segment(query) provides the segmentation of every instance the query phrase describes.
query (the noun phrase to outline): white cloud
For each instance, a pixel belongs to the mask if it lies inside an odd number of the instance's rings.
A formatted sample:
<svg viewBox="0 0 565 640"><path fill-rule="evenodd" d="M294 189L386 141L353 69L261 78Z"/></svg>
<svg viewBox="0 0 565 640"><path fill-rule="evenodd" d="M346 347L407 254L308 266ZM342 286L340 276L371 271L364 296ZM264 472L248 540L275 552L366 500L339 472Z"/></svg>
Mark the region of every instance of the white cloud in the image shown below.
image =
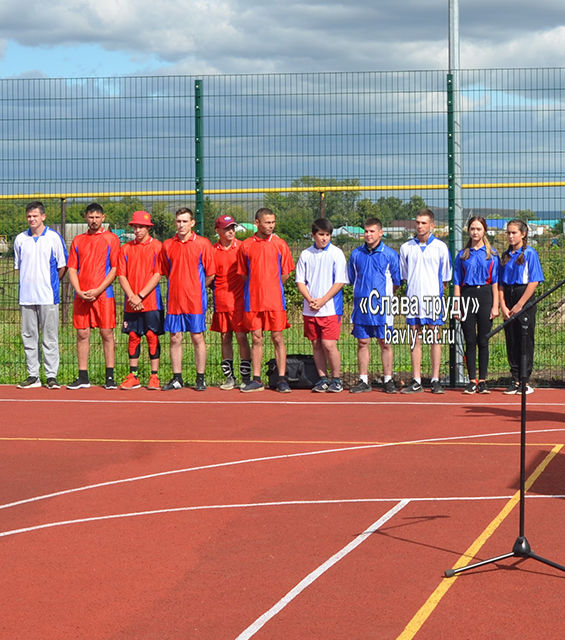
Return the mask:
<svg viewBox="0 0 565 640"><path fill-rule="evenodd" d="M396 0L392 2L321 0L159 0L53 0L47 4L42 0L27 0L24 12L17 0L5 0L0 7L0 38L15 41L22 45L49 48L96 44L109 51L121 52L139 60L139 73L241 73L336 70L438 69L447 67L447 2L443 0ZM565 66L565 51L561 45L565 20L561 0L541 0L534 4L529 0L471 0L460 3L461 66L465 67L536 66ZM163 64L146 68L147 60L159 60Z"/></svg>

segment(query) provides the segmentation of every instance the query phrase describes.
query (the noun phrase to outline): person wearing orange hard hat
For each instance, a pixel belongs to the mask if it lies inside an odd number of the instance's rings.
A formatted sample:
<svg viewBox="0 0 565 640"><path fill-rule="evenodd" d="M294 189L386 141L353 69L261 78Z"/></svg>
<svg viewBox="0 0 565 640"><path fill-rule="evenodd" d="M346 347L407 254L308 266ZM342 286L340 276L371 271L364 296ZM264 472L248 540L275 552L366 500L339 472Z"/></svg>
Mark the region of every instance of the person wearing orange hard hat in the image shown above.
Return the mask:
<svg viewBox="0 0 565 640"><path fill-rule="evenodd" d="M161 276L159 255L161 251L162 243L150 235L150 229L154 226L149 213L145 211L135 211L129 223L135 238L122 246L118 262L117 275L125 294L124 315L122 332L128 335L129 374L119 388L129 390L141 387L138 370L141 347L141 338L145 335L148 346L151 369L147 388L151 390L161 389L158 374L160 359L160 346L159 335L163 335L164 311L159 283Z"/></svg>

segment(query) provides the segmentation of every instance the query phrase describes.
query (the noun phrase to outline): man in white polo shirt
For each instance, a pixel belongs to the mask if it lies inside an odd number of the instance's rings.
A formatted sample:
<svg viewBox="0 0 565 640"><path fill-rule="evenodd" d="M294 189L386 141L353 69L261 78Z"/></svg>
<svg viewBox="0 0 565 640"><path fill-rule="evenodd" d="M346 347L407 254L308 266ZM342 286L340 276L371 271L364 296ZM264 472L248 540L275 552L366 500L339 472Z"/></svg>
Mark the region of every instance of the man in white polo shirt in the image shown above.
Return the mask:
<svg viewBox="0 0 565 640"><path fill-rule="evenodd" d="M19 271L19 302L21 313L21 331L28 372L28 377L16 386L23 389L40 387L40 333L46 379L46 386L51 389L59 388L57 377L59 362L58 329L59 321L60 281L66 271L67 252L63 238L57 232L45 225L46 216L44 206L40 201L33 201L26 206L26 217L29 229L19 234L14 241L14 268Z"/></svg>
<svg viewBox="0 0 565 640"><path fill-rule="evenodd" d="M445 285L451 278L452 274L451 262L448 248L446 244L433 235L434 223L434 213L426 208L418 211L416 218L416 236L400 246L400 268L402 280L406 281L406 297L418 300L418 312L407 315L406 320L409 331L416 332L410 341L413 382L402 390L402 393L418 393L424 391L421 383L422 331L426 330L428 337L425 342L430 344L430 351L432 368L431 383L431 393L442 394L444 390L439 381L441 358L441 339L437 336L442 325L443 297Z"/></svg>
<svg viewBox="0 0 565 640"><path fill-rule="evenodd" d="M342 288L348 281L346 258L341 250L330 242L334 225L326 218L319 218L312 223L313 245L301 253L296 269L295 279L299 291L304 298L303 308L304 334L312 343L314 359L320 379L313 388L313 392L324 392L337 393L343 390L340 370L341 360L337 345L340 333L341 321L343 313ZM327 378L329 367L331 379Z"/></svg>

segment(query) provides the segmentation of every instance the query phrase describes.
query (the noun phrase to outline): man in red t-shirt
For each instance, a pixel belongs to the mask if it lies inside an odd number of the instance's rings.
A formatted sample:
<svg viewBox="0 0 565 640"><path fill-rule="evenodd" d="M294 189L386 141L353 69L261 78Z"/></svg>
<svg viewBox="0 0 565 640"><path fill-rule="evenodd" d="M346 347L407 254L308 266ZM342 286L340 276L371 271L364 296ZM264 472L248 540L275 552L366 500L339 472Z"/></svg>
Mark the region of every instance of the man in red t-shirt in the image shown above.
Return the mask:
<svg viewBox="0 0 565 640"><path fill-rule="evenodd" d="M287 243L274 234L276 219L275 215L269 208L260 208L255 215L256 233L251 237L243 241L238 256L238 273L244 278L244 306L243 327L252 333L252 357L253 379L240 390L244 392L263 391L264 386L261 380L261 368L263 352L263 332L269 329L274 346L279 378L276 390L283 393L291 392L285 376L286 368L286 350L283 334L283 330L289 327L287 320L284 285L295 266Z"/></svg>
<svg viewBox="0 0 565 640"><path fill-rule="evenodd" d="M232 216L222 215L216 219L215 227L219 240L214 246L214 255L216 270L216 275L212 285L214 297L214 312L210 330L221 333L221 342L222 358L221 367L226 379L219 389L228 390L233 389L236 385L233 361L233 334L235 333L240 355L240 371L243 386L251 381L251 353L246 332L242 325L244 304L243 297L243 281L237 270L237 254L242 243L235 238L236 222Z"/></svg>
<svg viewBox="0 0 565 640"><path fill-rule="evenodd" d="M69 279L75 291L73 307L73 324L77 331L78 378L66 387L70 389L89 388L88 365L91 328L99 328L102 340L106 369L105 389L117 389L114 378L115 348L113 329L115 325L115 302L112 284L115 278L121 243L116 235L104 229L103 225L105 218L102 206L94 202L86 207L84 216L88 227L88 231L75 237L72 242L67 265L68 269Z"/></svg>
<svg viewBox="0 0 565 640"><path fill-rule="evenodd" d="M163 335L164 313L159 283L161 278L160 261L161 242L150 235L150 229L153 225L150 214L145 211L135 211L129 224L133 231L135 238L121 247L117 271L118 278L126 297L122 332L128 335L129 373L124 382L120 385L120 389L135 389L141 387L138 375L138 367L141 345L141 336L146 335L151 365L151 372L147 388L151 390L161 389L158 374L160 358L160 343L158 335Z"/></svg>
<svg viewBox="0 0 565 640"><path fill-rule="evenodd" d="M182 374L182 346L183 332L189 332L194 349L196 372L196 381L195 390L203 392L206 388L204 377L206 362L206 345L203 334L206 329L205 318L207 306L207 289L214 277L215 271L213 249L209 240L194 233L195 220L193 212L187 208L181 208L175 213L176 236L164 241L160 255L161 273L168 278L167 313L165 320L164 329L170 333L170 352L173 377L162 389L166 390L181 389L184 385Z"/></svg>

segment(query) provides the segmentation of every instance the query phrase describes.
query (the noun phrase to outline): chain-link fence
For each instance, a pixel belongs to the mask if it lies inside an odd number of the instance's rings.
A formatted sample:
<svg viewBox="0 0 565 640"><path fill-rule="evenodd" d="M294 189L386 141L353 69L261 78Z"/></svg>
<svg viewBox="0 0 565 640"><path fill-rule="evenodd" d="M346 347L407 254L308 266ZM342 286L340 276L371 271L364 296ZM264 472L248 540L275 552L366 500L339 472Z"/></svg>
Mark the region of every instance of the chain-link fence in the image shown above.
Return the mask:
<svg viewBox="0 0 565 640"><path fill-rule="evenodd" d="M322 214L335 225L334 241L348 253L362 241L362 223L368 216L379 216L386 229L386 242L395 248L412 235L414 214L424 204L436 212L436 231L446 242L457 233L456 250L461 247L461 230L450 220L448 142L447 73L427 72L283 74L237 76L0 80L0 316L0 382L12 383L25 376L25 363L20 339L17 278L12 266L11 249L15 235L26 228L25 203L38 198L47 206L47 224L59 226L69 245L73 235L82 231L82 213L88 201L101 201L111 228L126 241L131 213L140 208L150 210L160 239L174 235L174 210L186 204L198 212L200 231L214 241L213 222L219 213L229 213L251 229L256 208L267 205L277 213L277 232L289 242L295 256L310 243L310 222ZM546 278L542 291L563 279L564 104L564 69L529 69L525 70L461 70L457 85L463 219L472 214L486 217L492 232L491 243L500 250L505 249L504 223L515 215L530 221L530 243L539 251ZM565 293L558 291L539 308L534 381L559 386L565 379ZM71 290L65 281L61 311L61 380L70 381L76 374L75 338L70 308ZM291 329L286 333L288 352L310 353L310 344L302 337L301 299L292 281L287 284ZM356 345L346 311L340 344L346 380L357 376ZM499 333L491 348L490 376L495 379L508 376L503 336ZM219 335L208 332L208 381L221 379ZM99 337L93 334L90 369L95 382L103 379L103 358ZM410 356L407 344L395 348L395 372L403 380L410 376ZM127 373L126 338L116 331L118 377ZM193 374L193 353L187 340L185 366L189 381ZM381 369L378 348L375 343L370 370L377 376ZM162 363L163 378L170 372L165 336ZM444 349L443 377L449 376L449 350ZM273 356L269 346L264 359Z"/></svg>

